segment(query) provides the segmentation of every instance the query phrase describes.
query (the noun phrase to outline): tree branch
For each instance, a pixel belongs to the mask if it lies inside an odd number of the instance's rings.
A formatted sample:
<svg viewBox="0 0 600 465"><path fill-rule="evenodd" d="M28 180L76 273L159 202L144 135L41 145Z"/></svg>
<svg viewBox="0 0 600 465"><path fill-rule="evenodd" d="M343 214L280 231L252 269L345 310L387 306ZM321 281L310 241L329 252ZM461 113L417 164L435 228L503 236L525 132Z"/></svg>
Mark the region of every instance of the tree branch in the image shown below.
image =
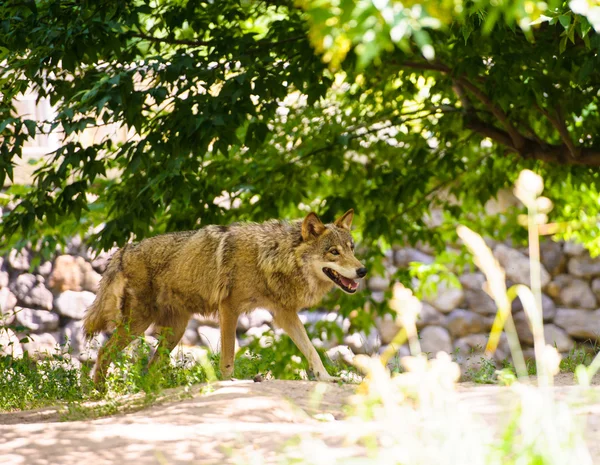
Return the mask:
<svg viewBox="0 0 600 465"><path fill-rule="evenodd" d="M559 108L556 117L552 116L549 112L538 106L539 109L559 133L564 144L560 145L549 144L541 140L533 133L531 138L524 135L515 128L510 121L507 114L492 101L484 92L465 77L453 77L453 89L456 93L465 111L465 127L493 140L526 159L533 159L556 164L587 166L600 166L600 149L594 148L580 148L575 145L569 134ZM475 113L472 107L471 100L466 96L465 89L469 92L494 115L505 129L501 129L494 125L483 121ZM449 75L453 75L453 70L445 64L440 63L404 61L396 64L402 67L414 69L435 71Z"/></svg>
<svg viewBox="0 0 600 465"><path fill-rule="evenodd" d="M468 113L465 119L466 127L505 146L511 151L518 152L518 150L514 147L512 138L510 136L507 132L483 121L475 116L471 113Z"/></svg>
<svg viewBox="0 0 600 465"><path fill-rule="evenodd" d="M213 44L211 41L185 40L179 39L171 39L167 37L157 37L150 35L142 33L134 33L130 35L133 37L142 39L157 43L166 43L176 45L201 46L209 46Z"/></svg>
<svg viewBox="0 0 600 465"><path fill-rule="evenodd" d="M453 80L453 84L452 87L454 91L458 97L461 102L462 106L465 110L466 112L471 111L472 107L472 105L462 86L455 80Z"/></svg>
<svg viewBox="0 0 600 465"><path fill-rule="evenodd" d="M600 166L600 150L593 148L579 148L579 157L573 158L569 148L564 144L560 145L542 144L535 140L529 138L525 138L525 144L518 150L512 143L512 139L508 133L490 124L484 122L475 116L469 115L466 120L466 127L505 146L509 150L518 154L523 158L543 161L549 163L568 165L591 166Z"/></svg>
<svg viewBox="0 0 600 465"><path fill-rule="evenodd" d="M487 107L502 124L512 140L514 146L517 150L523 147L525 143L525 137L518 131L514 127L502 109L495 105L483 91L465 78L458 78L458 82L466 89L472 93L481 103Z"/></svg>
<svg viewBox="0 0 600 465"><path fill-rule="evenodd" d="M185 45L194 47L209 46L215 45L214 41L189 40L181 39L173 39L166 37L157 37L143 33L134 33L130 36L152 42L159 43L165 43L175 45ZM297 36L273 42L265 41L258 41L252 46L275 46L300 40L307 38L304 36Z"/></svg>
<svg viewBox="0 0 600 465"><path fill-rule="evenodd" d="M439 71L449 75L453 70L444 64L438 62L434 63L428 62L419 62L403 61L402 63L398 63L402 66L414 69Z"/></svg>
<svg viewBox="0 0 600 465"><path fill-rule="evenodd" d="M558 108L556 117L552 116L549 111L537 104L536 103L536 108L540 111L558 132L561 138L568 149L570 153L573 158L578 158L580 155L580 149L575 146L573 142L568 131L564 120L561 115L560 107Z"/></svg>

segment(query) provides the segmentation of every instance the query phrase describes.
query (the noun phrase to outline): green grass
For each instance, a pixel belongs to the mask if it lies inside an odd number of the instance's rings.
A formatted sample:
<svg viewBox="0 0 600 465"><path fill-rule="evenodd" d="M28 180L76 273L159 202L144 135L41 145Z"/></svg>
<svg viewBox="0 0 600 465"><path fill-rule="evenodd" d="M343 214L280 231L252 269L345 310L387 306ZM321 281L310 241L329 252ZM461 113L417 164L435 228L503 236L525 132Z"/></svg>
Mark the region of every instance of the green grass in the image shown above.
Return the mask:
<svg viewBox="0 0 600 465"><path fill-rule="evenodd" d="M212 376L220 377L219 364L219 354L208 353L208 361L215 374L207 373L202 364L190 359L181 359L175 364L164 364L148 369L151 347L141 338L134 349L116 355L107 379L105 392L98 392L91 380L92 363L76 363L67 355L53 354L42 360L33 359L26 354L21 358L0 355L0 411L26 410L52 406L60 407L62 418L71 420L109 415L125 410L142 408L163 397L165 390L181 387L189 388L209 381ZM271 346L263 347L257 339L238 352L233 377L237 379L252 379L259 375L266 376L268 372L277 379L301 379L306 376L307 368L306 362L288 336L275 338ZM351 371L355 369L342 364L334 364L320 351L329 373L337 377L342 370ZM176 396L184 395L190 389L178 390Z"/></svg>

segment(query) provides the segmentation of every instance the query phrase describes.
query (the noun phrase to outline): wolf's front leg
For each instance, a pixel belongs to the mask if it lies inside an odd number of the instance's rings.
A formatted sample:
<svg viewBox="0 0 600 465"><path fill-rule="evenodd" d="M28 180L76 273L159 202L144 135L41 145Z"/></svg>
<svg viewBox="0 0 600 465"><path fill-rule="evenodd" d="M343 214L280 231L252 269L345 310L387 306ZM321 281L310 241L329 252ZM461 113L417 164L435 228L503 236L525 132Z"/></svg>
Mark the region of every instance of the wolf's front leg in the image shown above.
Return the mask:
<svg viewBox="0 0 600 465"><path fill-rule="evenodd" d="M330 376L326 370L317 352L307 334L305 328L296 312L279 312L274 315L275 323L283 329L290 337L306 358L308 360L309 366L316 378L321 381L333 381L336 379Z"/></svg>
<svg viewBox="0 0 600 465"><path fill-rule="evenodd" d="M219 308L219 320L221 336L221 352L220 359L221 379L225 380L230 379L233 373L234 367L235 346L238 315L231 306L225 303L222 303Z"/></svg>

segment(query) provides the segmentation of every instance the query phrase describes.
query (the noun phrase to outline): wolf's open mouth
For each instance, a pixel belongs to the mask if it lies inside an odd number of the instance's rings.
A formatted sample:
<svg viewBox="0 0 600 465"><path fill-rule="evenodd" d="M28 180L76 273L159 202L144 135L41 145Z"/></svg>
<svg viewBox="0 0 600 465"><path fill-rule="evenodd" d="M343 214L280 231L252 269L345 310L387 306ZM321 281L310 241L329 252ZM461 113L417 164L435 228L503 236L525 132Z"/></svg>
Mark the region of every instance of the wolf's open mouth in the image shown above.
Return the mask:
<svg viewBox="0 0 600 465"><path fill-rule="evenodd" d="M337 285L343 290L348 293L355 293L357 289L358 283L351 279L347 278L343 276L339 273L332 269L328 268L323 268L323 272Z"/></svg>

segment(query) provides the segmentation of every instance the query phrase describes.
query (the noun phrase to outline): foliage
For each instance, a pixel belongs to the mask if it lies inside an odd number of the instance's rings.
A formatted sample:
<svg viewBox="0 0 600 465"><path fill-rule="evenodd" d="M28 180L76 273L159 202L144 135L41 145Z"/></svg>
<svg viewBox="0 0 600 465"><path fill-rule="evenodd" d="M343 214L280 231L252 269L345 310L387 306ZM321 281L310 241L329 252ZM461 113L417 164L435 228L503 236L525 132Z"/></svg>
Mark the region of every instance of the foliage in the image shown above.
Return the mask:
<svg viewBox="0 0 600 465"><path fill-rule="evenodd" d="M212 381L219 375L219 353L207 353L205 363L187 355L176 354L172 363L148 369L148 362L153 349L144 338L138 338L129 349L116 355L107 380L107 391L103 393L96 391L91 379L89 365L80 363L67 354L57 352L39 360L32 358L26 353L24 357L0 356L0 371L4 374L0 379L0 411L24 410L49 406L60 406L65 419L71 420L108 415L149 405L160 398L184 395L195 385ZM266 346L261 338L252 339L247 347L239 352L236 360L234 379L252 379L257 375L274 377L278 379L301 379L307 375L307 363L289 337L285 335L276 337L272 331L264 335L270 339ZM318 350L332 376L339 376L355 369L340 362L334 364L323 352ZM165 391L177 387L184 388L171 395ZM142 398L130 398L143 393Z"/></svg>
<svg viewBox="0 0 600 465"><path fill-rule="evenodd" d="M168 365L158 370L147 370L147 363L151 348L142 338L135 343L135 350L118 354L107 382L107 392L105 397L95 390L90 375L90 367L75 360L68 354L58 352L39 359L31 358L27 352L23 357L0 356L0 366L3 376L0 380L0 411L32 409L50 405L67 405L71 415L88 410L95 415L115 413L122 406L119 399L125 396L140 393L145 393L145 402L152 402L158 394L166 389L180 386L187 387L206 381L210 378L201 363L192 363L188 360L183 359L172 365ZM84 402L101 399L109 402L100 408L85 409ZM212 356L212 363L218 362L218 357Z"/></svg>
<svg viewBox="0 0 600 465"><path fill-rule="evenodd" d="M239 351L236 357L235 372L234 376L245 379L252 378L258 375L264 377L268 375L278 379L291 379L295 380L306 379L312 375L309 371L308 363L290 337L285 334L276 335L273 330L269 330L259 337L253 337L245 348ZM354 367L349 367L341 361L333 363L321 348L317 350L329 374L333 376L339 376L350 371L355 372ZM336 324L326 324L322 323L307 327L308 334L314 336L324 331L331 333L335 331Z"/></svg>
<svg viewBox="0 0 600 465"><path fill-rule="evenodd" d="M76 367L62 357L57 357L39 362L28 357L18 359L11 356L0 356L0 369L4 375L0 378L0 411L34 408L53 403L58 399L67 402L79 401L83 399L82 388L81 384L85 379Z"/></svg>
<svg viewBox="0 0 600 465"><path fill-rule="evenodd" d="M369 268L381 270L382 251L397 242L429 242L440 251L456 238L453 226L459 221L499 238L508 234L524 238L510 211L502 218L481 220L482 205L501 188L511 185L520 169L526 166L544 174L555 207L551 220L565 226L557 230L600 247L594 221L597 215L600 155L593 137L600 128L597 102L600 37L592 27L593 9L554 0L546 4L522 0L490 3L481 1L406 2L380 1L339 2L143 0L114 1L8 0L0 4L0 134L0 181L10 177L26 142L35 135L58 132L62 138L60 147L38 167L33 187L13 186L3 202L17 207L5 212L0 229L3 248L29 244L50 254L68 235L92 234L94 247L104 248L163 232L237 220L297 217L312 208L328 219L350 207L356 207L358 233L370 252ZM14 100L30 88L56 106L56 118L41 123L15 113ZM111 134L86 146L80 136L91 127L124 127L127 141L115 143ZM428 214L443 211L437 222Z"/></svg>

